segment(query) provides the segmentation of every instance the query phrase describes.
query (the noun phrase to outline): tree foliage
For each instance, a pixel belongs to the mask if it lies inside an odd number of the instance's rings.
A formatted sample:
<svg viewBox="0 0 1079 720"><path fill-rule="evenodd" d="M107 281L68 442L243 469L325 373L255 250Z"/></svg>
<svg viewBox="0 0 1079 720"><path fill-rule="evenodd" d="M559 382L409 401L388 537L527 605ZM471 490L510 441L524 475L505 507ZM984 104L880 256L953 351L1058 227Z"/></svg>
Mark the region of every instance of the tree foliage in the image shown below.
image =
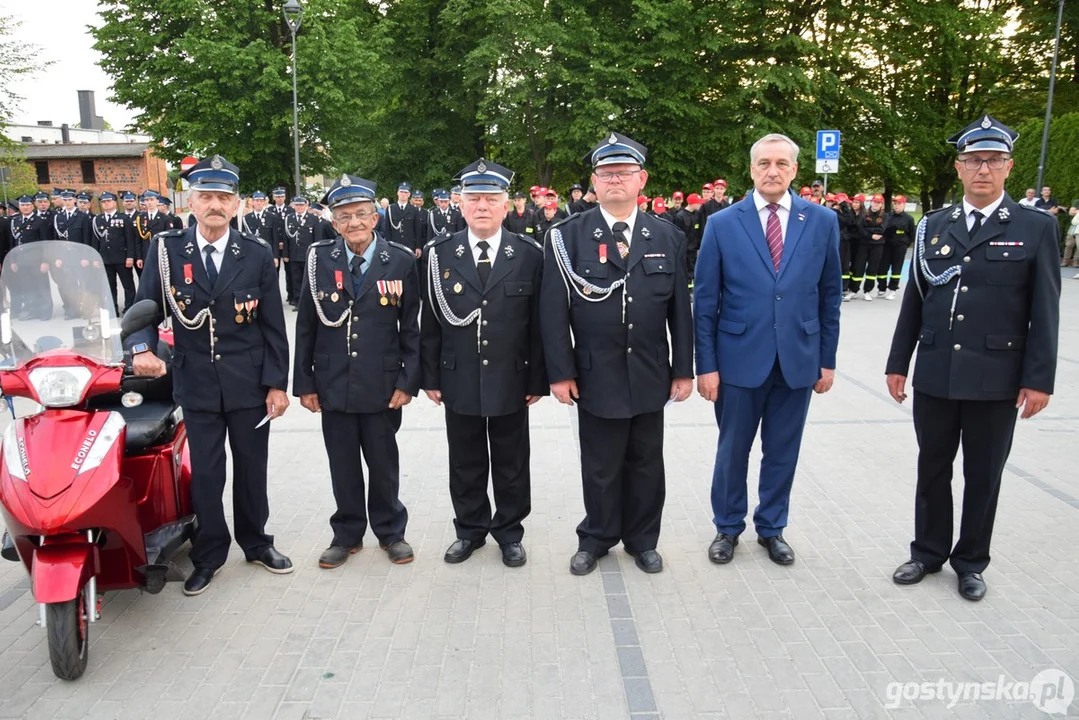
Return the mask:
<svg viewBox="0 0 1079 720"><path fill-rule="evenodd" d="M25 38L19 36L20 22L7 15L0 15L0 127L7 125L10 121L22 98L11 91L11 86L22 76L31 74L46 67L48 63L43 64L37 60L37 46L26 42ZM4 135L0 133L0 147L13 145L12 141Z"/></svg>
<svg viewBox="0 0 1079 720"><path fill-rule="evenodd" d="M519 186L539 184L564 188L589 176L581 157L610 129L622 132L649 146L650 189L694 191L701 183L723 176L737 194L749 187L748 147L766 132L784 132L804 148L798 183L810 182L816 129L839 129L843 134L842 172L830 180L836 190L904 192L933 207L953 198L957 185L946 138L988 111L1016 128L1044 112L1057 0L595 0L307 0L298 40L301 158L305 173L355 171L390 189L403 179L426 189L449 185L454 172L482 154L517 170ZM116 78L115 99L139 109L137 124L154 137L168 160L217 150L242 167L245 188L288 182L291 175L291 43L278 0L108 0L100 5L105 24L94 32L107 69ZM1067 7L1055 115L1079 111L1079 10Z"/></svg>

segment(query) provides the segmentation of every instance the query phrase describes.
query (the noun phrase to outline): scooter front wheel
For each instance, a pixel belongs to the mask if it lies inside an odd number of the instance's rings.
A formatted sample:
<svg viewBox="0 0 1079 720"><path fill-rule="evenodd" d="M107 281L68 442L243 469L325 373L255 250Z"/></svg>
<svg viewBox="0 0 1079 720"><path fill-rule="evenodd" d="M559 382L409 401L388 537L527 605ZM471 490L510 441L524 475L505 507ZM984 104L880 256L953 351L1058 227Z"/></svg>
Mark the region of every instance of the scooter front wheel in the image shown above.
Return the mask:
<svg viewBox="0 0 1079 720"><path fill-rule="evenodd" d="M84 585L75 599L58 603L50 603L46 605L46 622L50 660L54 674L59 678L65 680L74 680L82 676L87 666L89 639L89 609L87 605L87 589Z"/></svg>

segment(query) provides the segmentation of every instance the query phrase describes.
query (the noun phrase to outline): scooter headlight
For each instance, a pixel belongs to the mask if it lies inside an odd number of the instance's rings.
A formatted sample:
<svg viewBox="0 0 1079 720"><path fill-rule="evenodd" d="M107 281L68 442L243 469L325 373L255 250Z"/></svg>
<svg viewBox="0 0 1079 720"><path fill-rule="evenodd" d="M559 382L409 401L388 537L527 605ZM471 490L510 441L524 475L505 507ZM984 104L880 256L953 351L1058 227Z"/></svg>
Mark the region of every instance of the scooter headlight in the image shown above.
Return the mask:
<svg viewBox="0 0 1079 720"><path fill-rule="evenodd" d="M112 411L96 435L84 456L81 449L77 456L73 468L77 466L79 475L97 468L108 452L112 448L121 432L125 429L126 423L122 415L118 412Z"/></svg>
<svg viewBox="0 0 1079 720"><path fill-rule="evenodd" d="M91 371L84 367L41 367L30 371L29 380L42 404L47 407L68 407L78 403L92 375Z"/></svg>
<svg viewBox="0 0 1079 720"><path fill-rule="evenodd" d="M14 478L25 481L28 473L28 460L24 446L18 438L15 423L10 423L6 429L3 442L3 451L6 468L9 475Z"/></svg>

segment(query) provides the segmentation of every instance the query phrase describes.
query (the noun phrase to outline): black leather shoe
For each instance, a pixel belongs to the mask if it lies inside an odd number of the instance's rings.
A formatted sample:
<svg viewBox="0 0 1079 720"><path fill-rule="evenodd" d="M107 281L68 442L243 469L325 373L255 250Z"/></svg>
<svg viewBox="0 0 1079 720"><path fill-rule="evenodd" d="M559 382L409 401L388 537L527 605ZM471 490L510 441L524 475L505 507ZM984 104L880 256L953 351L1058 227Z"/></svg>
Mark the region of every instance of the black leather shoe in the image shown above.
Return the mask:
<svg viewBox="0 0 1079 720"><path fill-rule="evenodd" d="M629 552L629 554L635 558L635 563L638 568L644 572L649 574L658 573L663 570L663 563L662 558L656 550L651 549L637 553Z"/></svg>
<svg viewBox="0 0 1079 720"><path fill-rule="evenodd" d="M183 589L183 593L188 596L195 596L204 592L209 586L214 576L218 573L219 569L195 568L184 584Z"/></svg>
<svg viewBox="0 0 1079 720"><path fill-rule="evenodd" d="M911 585L916 584L922 581L926 575L940 572L940 568L929 568L924 563L912 559L897 568L893 574L893 580L896 584L905 585Z"/></svg>
<svg viewBox="0 0 1079 720"><path fill-rule="evenodd" d="M473 541L466 539L457 539L447 550L444 556L445 563L456 564L466 561L472 554L477 549L485 545L486 540Z"/></svg>
<svg viewBox="0 0 1079 720"><path fill-rule="evenodd" d="M321 555L318 562L319 568L330 569L339 567L345 563L351 555L359 552L362 548L362 544L350 547L346 546L332 545L325 550Z"/></svg>
<svg viewBox="0 0 1079 720"><path fill-rule="evenodd" d="M520 542L512 542L501 546L503 564L509 567L516 567L523 566L527 560L526 552L523 546Z"/></svg>
<svg viewBox="0 0 1079 720"><path fill-rule="evenodd" d="M724 533L718 533L708 548L708 556L711 562L718 564L725 564L730 562L733 558L734 549L738 543L738 536Z"/></svg>
<svg viewBox="0 0 1079 720"><path fill-rule="evenodd" d="M980 573L970 572L960 572L958 575L958 593L965 599L973 601L979 601L984 598L987 589L984 581Z"/></svg>
<svg viewBox="0 0 1079 720"><path fill-rule="evenodd" d="M6 530L3 534L2 542L0 542L0 557L6 560L18 562L19 558L14 542Z"/></svg>
<svg viewBox="0 0 1079 720"><path fill-rule="evenodd" d="M789 565L794 563L795 557L793 549L786 542L781 535L767 538L758 537L758 544L767 548L770 559L777 564L784 565Z"/></svg>
<svg viewBox="0 0 1079 720"><path fill-rule="evenodd" d="M582 576L591 573L596 567L598 563L598 556L586 551L578 551L571 559L570 570L573 575Z"/></svg>
<svg viewBox="0 0 1079 720"><path fill-rule="evenodd" d="M386 551L391 562L395 564L406 564L414 561L414 553L412 548L405 540L400 540L388 545L382 545L381 548Z"/></svg>
<svg viewBox="0 0 1079 720"><path fill-rule="evenodd" d="M261 565L270 572L276 574L288 574L294 571L293 566L289 558L278 551L272 546L268 546L257 558L250 559L247 561Z"/></svg>

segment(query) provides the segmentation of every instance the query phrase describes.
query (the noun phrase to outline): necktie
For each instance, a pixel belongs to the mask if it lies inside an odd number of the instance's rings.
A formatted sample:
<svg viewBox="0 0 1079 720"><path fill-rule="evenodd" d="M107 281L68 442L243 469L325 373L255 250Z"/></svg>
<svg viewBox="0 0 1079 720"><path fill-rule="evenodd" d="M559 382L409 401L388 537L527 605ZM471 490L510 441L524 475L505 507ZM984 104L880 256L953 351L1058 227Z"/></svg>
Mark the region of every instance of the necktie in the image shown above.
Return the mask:
<svg viewBox="0 0 1079 720"><path fill-rule="evenodd" d="M984 219L984 215L976 210L971 213L975 219L969 231L969 236L972 240L976 236L982 225Z"/></svg>
<svg viewBox="0 0 1079 720"><path fill-rule="evenodd" d="M629 255L629 242L625 234L629 227L627 223L623 222L616 222L612 228L613 234L619 254L624 259Z"/></svg>
<svg viewBox="0 0 1079 720"><path fill-rule="evenodd" d="M366 260L361 256L354 256L350 262L350 270L353 280L354 295L358 297L365 273L363 266Z"/></svg>
<svg viewBox="0 0 1079 720"><path fill-rule="evenodd" d="M477 266L477 270L482 284L485 288L491 272L491 268L492 264L488 252L490 248L490 244L485 240L477 243L477 247L481 249L481 254Z"/></svg>
<svg viewBox="0 0 1079 720"><path fill-rule="evenodd" d="M205 262L207 274L211 287L215 286L218 276L218 271L213 256L217 249L209 243L204 249L205 257Z"/></svg>
<svg viewBox="0 0 1079 720"><path fill-rule="evenodd" d="M781 261L783 248L783 240L781 223L777 212L780 206L776 203L769 203L767 206L769 213L766 229L766 237L771 257L775 269L778 273Z"/></svg>

